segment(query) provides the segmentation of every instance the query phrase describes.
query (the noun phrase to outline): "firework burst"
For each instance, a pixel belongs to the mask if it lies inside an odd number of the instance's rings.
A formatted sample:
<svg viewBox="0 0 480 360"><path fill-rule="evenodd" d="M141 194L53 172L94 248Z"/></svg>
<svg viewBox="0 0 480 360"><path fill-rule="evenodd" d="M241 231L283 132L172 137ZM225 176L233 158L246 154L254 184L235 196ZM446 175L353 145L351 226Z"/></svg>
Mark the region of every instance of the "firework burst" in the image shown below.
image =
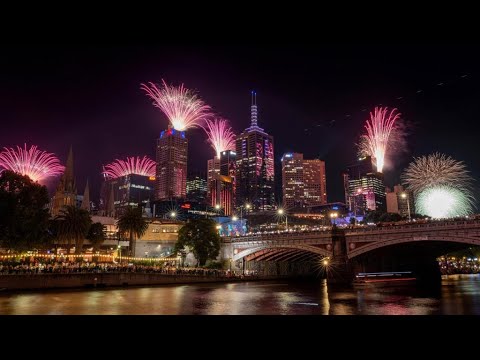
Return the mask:
<svg viewBox="0 0 480 360"><path fill-rule="evenodd" d="M210 114L211 107L207 105L191 90L185 88L183 84L177 87L170 86L162 79L162 86L159 87L153 83L149 82L149 86L141 83L141 87L153 101L154 106L158 107L167 117L174 129L181 131L200 126Z"/></svg>
<svg viewBox="0 0 480 360"><path fill-rule="evenodd" d="M112 163L104 166L103 174L108 178L114 179L120 177L131 174L135 174L139 175L152 177L155 176L155 169L156 163L152 160L145 156L142 158L138 157L127 157L126 160L117 159Z"/></svg>
<svg viewBox="0 0 480 360"><path fill-rule="evenodd" d="M3 147L5 148L0 153L0 167L4 170L10 170L29 177L34 181L40 182L50 177L61 175L66 167L60 164L59 159L54 154L44 151L38 150L37 146L33 145L28 150L26 144L24 144L24 149L17 145L17 149Z"/></svg>
<svg viewBox="0 0 480 360"><path fill-rule="evenodd" d="M435 153L431 155L415 158L402 175L402 181L415 193L415 204L418 212L430 216L437 218L442 218L467 215L473 211L474 199L472 188L472 184L473 180L463 162L455 160L445 154Z"/></svg>
<svg viewBox="0 0 480 360"><path fill-rule="evenodd" d="M213 120L207 119L204 126L202 126L207 134L209 142L216 153L218 159L220 157L220 152L230 150L235 150L235 135L232 130L232 128L228 125L228 121L224 119L216 118Z"/></svg>
<svg viewBox="0 0 480 360"><path fill-rule="evenodd" d="M374 112L370 114L370 119L367 120L365 127L367 133L361 136L359 147L359 152L364 155L369 155L376 160L377 172L382 172L385 162L385 155L388 149L394 147L394 142L398 142L402 137L399 130L400 128L397 123L400 118L401 113L398 113L396 108L392 109L388 114L388 108L375 107Z"/></svg>
<svg viewBox="0 0 480 360"><path fill-rule="evenodd" d="M419 192L415 202L417 211L418 213L427 215L434 218L451 218L459 216L466 216L472 213L472 209L474 200L470 194L459 189L448 186L435 186Z"/></svg>

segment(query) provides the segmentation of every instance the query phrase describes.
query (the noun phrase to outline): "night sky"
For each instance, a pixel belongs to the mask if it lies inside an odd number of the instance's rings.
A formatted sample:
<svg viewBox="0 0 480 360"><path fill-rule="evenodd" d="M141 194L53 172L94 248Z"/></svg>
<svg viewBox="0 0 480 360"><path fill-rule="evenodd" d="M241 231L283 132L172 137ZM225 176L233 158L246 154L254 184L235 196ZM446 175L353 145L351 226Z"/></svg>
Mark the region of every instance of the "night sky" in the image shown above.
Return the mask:
<svg viewBox="0 0 480 360"><path fill-rule="evenodd" d="M155 140L169 122L140 89L140 83L161 80L195 89L216 112L230 120L237 134L249 125L250 91L256 89L259 108L259 125L275 137L276 175L280 186L280 158L285 151L303 152L307 158L319 157L326 161L328 201L344 201L341 171L356 158L356 143L370 111L377 105L397 107L409 125L408 146L393 159L394 167L385 169L386 185L398 183L400 173L413 157L439 151L465 161L479 185L480 165L477 159L478 139L478 105L480 98L479 77L480 47L475 45L375 45L251 45L225 46L203 45L177 46L157 44L153 45L98 46L74 45L60 47L51 45L0 46L0 147L36 143L41 149L56 153L64 163L69 146L73 145L78 191L82 193L87 177L92 185L93 200L98 200L102 165L127 156L148 155L154 160ZM214 155L202 130L189 131L189 171L206 171L206 160ZM58 180L53 180L48 188L53 189Z"/></svg>

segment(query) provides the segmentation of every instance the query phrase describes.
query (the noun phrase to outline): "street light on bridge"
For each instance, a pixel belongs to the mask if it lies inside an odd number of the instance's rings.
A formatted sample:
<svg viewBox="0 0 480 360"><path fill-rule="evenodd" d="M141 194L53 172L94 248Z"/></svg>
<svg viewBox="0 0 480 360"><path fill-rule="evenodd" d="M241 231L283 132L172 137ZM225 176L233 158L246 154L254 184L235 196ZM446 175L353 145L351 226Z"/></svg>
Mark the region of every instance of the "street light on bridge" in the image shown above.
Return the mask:
<svg viewBox="0 0 480 360"><path fill-rule="evenodd" d="M403 192L401 195L401 196L404 200L405 198L407 202L408 214L408 220L411 221L411 216L410 207L409 203L410 203L408 194L407 192Z"/></svg>
<svg viewBox="0 0 480 360"><path fill-rule="evenodd" d="M281 208L277 210L277 214L281 216L285 215L285 227L288 232L288 219L286 211L283 209Z"/></svg>

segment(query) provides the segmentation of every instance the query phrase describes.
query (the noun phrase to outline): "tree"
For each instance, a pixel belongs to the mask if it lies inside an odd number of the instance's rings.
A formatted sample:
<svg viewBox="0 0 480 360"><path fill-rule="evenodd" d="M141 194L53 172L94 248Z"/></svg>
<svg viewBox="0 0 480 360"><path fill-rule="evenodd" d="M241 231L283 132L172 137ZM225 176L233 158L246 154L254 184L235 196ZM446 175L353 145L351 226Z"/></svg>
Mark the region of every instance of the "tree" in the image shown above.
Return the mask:
<svg viewBox="0 0 480 360"><path fill-rule="evenodd" d="M92 223L92 221L89 212L71 205L66 207L60 211L60 215L56 219L58 222L58 238L61 240L66 240L67 244L68 254L70 250L72 239L75 243L75 253L80 254L82 249L83 244Z"/></svg>
<svg viewBox="0 0 480 360"><path fill-rule="evenodd" d="M143 218L141 208L136 208L128 207L125 212L120 218L118 222L118 226L120 233L124 234L128 233L130 238L130 247L132 256L135 256L135 251L136 239L144 235L148 227L147 221Z"/></svg>
<svg viewBox="0 0 480 360"><path fill-rule="evenodd" d="M106 226L101 223L97 222L91 225L89 230L88 233L87 238L93 246L93 250L94 252L98 250L98 249L105 240L105 227Z"/></svg>
<svg viewBox="0 0 480 360"><path fill-rule="evenodd" d="M29 177L18 174L8 170L6 170L0 173L0 243L6 248L22 250L30 250L36 247L42 247L48 242L48 223L49 215L47 207L49 201L48 194L46 187L32 181Z"/></svg>
<svg viewBox="0 0 480 360"><path fill-rule="evenodd" d="M220 237L216 228L216 223L210 219L197 219L190 221L179 230L178 239L177 243L175 245L175 252L180 252L186 247L191 249L200 266L203 266L208 259L213 260L218 256L220 249Z"/></svg>

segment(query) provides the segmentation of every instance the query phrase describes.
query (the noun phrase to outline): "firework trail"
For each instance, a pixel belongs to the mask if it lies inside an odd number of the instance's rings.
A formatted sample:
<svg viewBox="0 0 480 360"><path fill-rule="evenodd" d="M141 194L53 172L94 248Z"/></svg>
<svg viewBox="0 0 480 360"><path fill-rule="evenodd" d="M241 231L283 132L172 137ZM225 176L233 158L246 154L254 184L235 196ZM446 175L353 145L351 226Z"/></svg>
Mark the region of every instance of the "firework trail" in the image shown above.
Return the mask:
<svg viewBox="0 0 480 360"><path fill-rule="evenodd" d="M61 175L65 168L59 161L59 160L53 153L49 153L45 151L38 150L37 146L33 145L27 151L27 146L25 143L23 148L17 145L17 150L4 147L2 152L0 152L0 169L13 171L20 174L28 176L32 180L38 182L42 181L49 177Z"/></svg>
<svg viewBox="0 0 480 360"><path fill-rule="evenodd" d="M235 150L235 135L229 125L227 120L219 118L215 118L214 120L207 119L205 122L205 126L202 126L207 134L209 142L216 153L218 159L220 157L220 152L230 150Z"/></svg>
<svg viewBox="0 0 480 360"><path fill-rule="evenodd" d="M399 132L395 134L397 129L400 129L396 123L400 118L401 113L397 113L397 108L392 109L388 115L388 108L376 107L375 106L374 113L370 112L370 119L367 120L365 127L368 133L361 136L359 147L359 152L365 155L369 155L376 160L377 172L382 172L385 162L385 155L387 151L393 144L392 140L399 141L402 137Z"/></svg>
<svg viewBox="0 0 480 360"><path fill-rule="evenodd" d="M463 216L472 212L475 199L473 195L472 184L473 180L463 162L454 160L450 157L440 153L434 153L429 155L415 158L402 175L402 180L415 195L415 204L418 212L434 217L444 217Z"/></svg>
<svg viewBox="0 0 480 360"><path fill-rule="evenodd" d="M138 157L127 157L126 160L116 159L114 162L104 166L104 170L102 173L108 178L114 179L120 177L131 174L135 174L144 176L155 177L155 169L156 163L152 160L145 156L142 158Z"/></svg>
<svg viewBox="0 0 480 360"><path fill-rule="evenodd" d="M149 82L149 86L141 83L141 87L153 101L154 106L158 107L167 117L174 129L181 131L200 126L210 114L211 107L207 105L191 90L185 88L183 84L177 87L170 86L162 79L162 86L159 87L153 83Z"/></svg>

